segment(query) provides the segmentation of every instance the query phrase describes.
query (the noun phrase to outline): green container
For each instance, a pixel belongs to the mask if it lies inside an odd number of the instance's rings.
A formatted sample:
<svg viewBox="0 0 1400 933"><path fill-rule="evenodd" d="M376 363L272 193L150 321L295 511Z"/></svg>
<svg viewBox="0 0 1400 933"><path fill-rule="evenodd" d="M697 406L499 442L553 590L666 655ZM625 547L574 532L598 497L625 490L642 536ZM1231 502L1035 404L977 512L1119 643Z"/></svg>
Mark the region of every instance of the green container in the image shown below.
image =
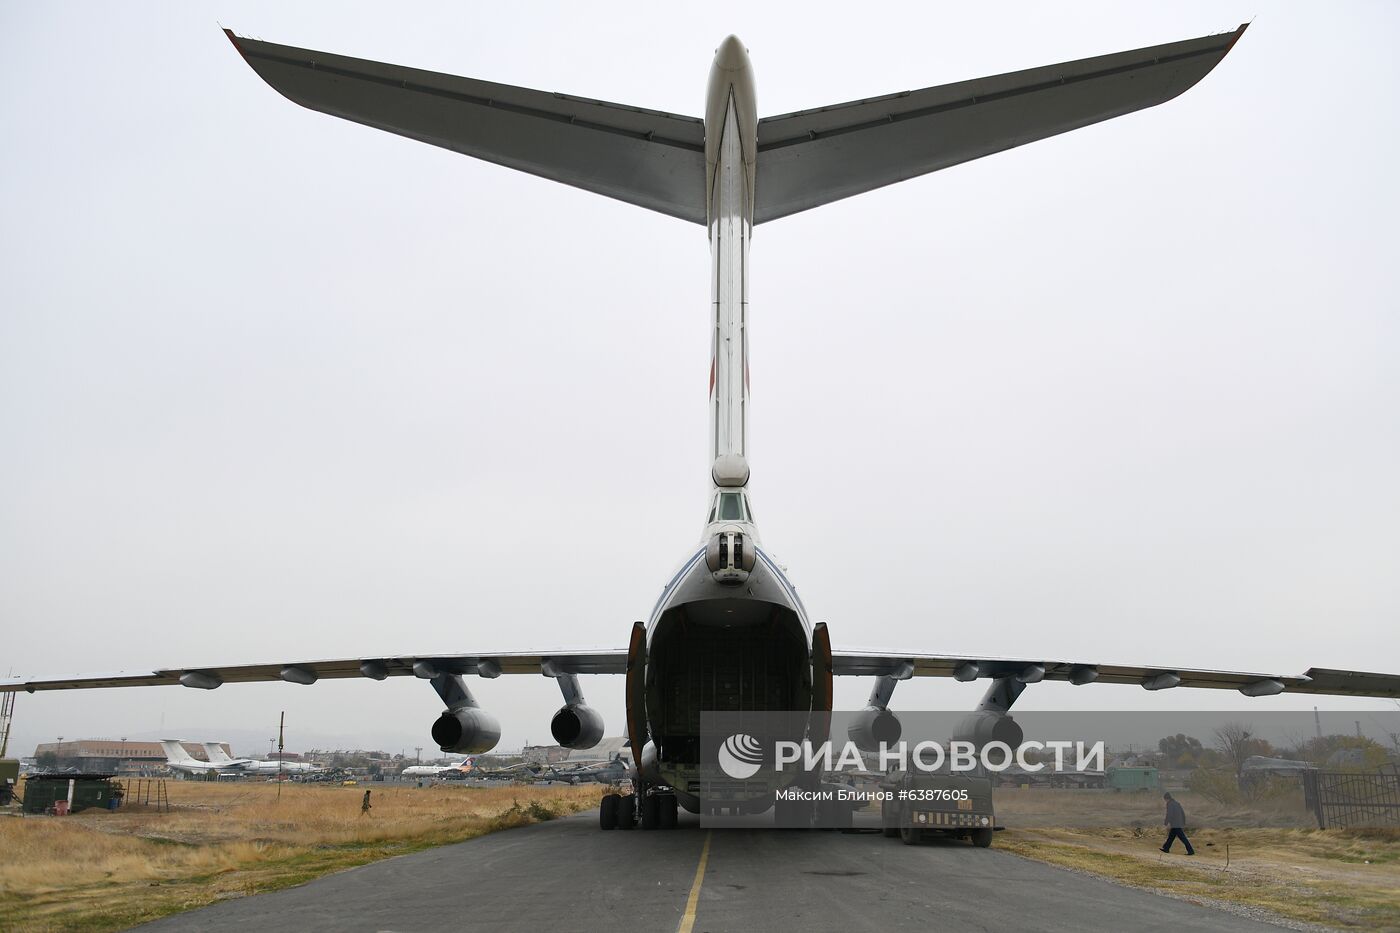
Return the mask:
<svg viewBox="0 0 1400 933"><path fill-rule="evenodd" d="M1141 790L1152 790L1158 788L1158 769L1150 767L1119 767L1107 769L1107 782L1109 787L1118 790L1132 791Z"/></svg>
<svg viewBox="0 0 1400 933"><path fill-rule="evenodd" d="M68 799L70 779L73 785L71 813L93 807L107 808L118 786L106 776L80 775L39 775L29 777L25 782L23 809L24 813L45 813L55 802Z"/></svg>

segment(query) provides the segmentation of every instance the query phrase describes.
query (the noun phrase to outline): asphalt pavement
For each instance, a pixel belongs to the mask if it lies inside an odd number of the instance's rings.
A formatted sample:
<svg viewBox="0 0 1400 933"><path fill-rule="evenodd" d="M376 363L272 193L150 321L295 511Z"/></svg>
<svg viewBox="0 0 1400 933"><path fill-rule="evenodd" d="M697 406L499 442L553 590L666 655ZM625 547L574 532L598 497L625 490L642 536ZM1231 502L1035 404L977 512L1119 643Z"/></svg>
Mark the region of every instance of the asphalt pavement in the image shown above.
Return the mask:
<svg viewBox="0 0 1400 933"><path fill-rule="evenodd" d="M366 865L282 891L230 900L139 927L144 931L226 931L245 933L250 929L317 931L459 931L463 929L682 931L897 931L947 927L977 930L1098 931L1252 933L1280 928L1206 907L1125 887L1001 852L953 842L910 847L877 834L770 830L705 830L683 812L679 830L600 832L595 811Z"/></svg>

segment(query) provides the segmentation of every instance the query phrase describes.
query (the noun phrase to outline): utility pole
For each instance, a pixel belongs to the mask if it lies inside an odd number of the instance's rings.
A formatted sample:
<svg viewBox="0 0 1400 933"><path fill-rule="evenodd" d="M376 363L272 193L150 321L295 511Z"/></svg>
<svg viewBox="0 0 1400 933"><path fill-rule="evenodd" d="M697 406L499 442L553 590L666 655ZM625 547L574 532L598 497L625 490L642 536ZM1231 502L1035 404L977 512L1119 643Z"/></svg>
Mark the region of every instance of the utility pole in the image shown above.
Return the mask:
<svg viewBox="0 0 1400 933"><path fill-rule="evenodd" d="M1323 734L1318 709L1315 705L1314 711L1316 734L1317 738L1321 739Z"/></svg>
<svg viewBox="0 0 1400 933"><path fill-rule="evenodd" d="M0 700L0 759L6 757L11 730L11 725L13 717L13 711L16 693L6 692Z"/></svg>
<svg viewBox="0 0 1400 933"><path fill-rule="evenodd" d="M283 763L285 759L284 750L284 737L285 711L281 711L279 718L278 749L278 798L279 802L282 788L284 767Z"/></svg>

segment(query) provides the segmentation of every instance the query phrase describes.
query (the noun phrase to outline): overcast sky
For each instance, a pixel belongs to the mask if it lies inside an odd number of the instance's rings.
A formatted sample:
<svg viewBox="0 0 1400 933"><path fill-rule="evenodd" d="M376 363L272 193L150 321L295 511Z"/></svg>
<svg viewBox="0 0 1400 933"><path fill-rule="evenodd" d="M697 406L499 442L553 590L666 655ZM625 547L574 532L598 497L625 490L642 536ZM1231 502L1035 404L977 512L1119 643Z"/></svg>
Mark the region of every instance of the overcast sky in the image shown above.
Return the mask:
<svg viewBox="0 0 1400 933"><path fill-rule="evenodd" d="M956 5L705 5L293 4L227 2L0 5L0 672L34 674L390 654L621 645L701 531L707 493L708 251L703 228L295 107L266 86L228 45L217 25L271 41L698 116L713 48L731 31L750 47L765 115L1227 31L1257 15L1247 35L1213 73L1175 102L759 227L752 250L752 494L761 532L837 645L1296 673L1313 665L1400 672L1400 237L1400 71L1395 4ZM20 695L15 750L49 739L162 733L195 740L270 734L285 708L292 748L333 741L397 749L425 743L440 702L423 682L392 680ZM1026 708L1346 708L1395 711L1395 703L1041 684L1020 701ZM504 725L503 748L546 739L559 691L541 676L472 683ZM971 706L986 686L928 681L899 686L897 708ZM622 730L620 677L584 683L614 733ZM862 704L869 683L840 681L837 705Z"/></svg>

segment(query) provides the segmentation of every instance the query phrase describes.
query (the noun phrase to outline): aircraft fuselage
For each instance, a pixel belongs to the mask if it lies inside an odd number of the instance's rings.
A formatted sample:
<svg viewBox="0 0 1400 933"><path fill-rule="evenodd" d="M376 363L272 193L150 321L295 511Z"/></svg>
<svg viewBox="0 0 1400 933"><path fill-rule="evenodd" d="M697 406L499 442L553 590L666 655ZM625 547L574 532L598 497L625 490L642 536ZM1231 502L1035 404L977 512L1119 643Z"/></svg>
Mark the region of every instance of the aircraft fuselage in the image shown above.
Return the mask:
<svg viewBox="0 0 1400 933"><path fill-rule="evenodd" d="M639 762L644 776L670 785L686 809L698 808L701 711L810 710L813 706L812 629L801 601L782 569L761 547L748 498L747 426L748 389L747 274L757 147L757 114L753 71L745 48L731 35L717 50L710 76L705 112L708 228L712 258L712 355L710 379L711 475L714 487L701 543L664 588L646 625L645 722L649 736L632 736L634 748L644 749Z"/></svg>

